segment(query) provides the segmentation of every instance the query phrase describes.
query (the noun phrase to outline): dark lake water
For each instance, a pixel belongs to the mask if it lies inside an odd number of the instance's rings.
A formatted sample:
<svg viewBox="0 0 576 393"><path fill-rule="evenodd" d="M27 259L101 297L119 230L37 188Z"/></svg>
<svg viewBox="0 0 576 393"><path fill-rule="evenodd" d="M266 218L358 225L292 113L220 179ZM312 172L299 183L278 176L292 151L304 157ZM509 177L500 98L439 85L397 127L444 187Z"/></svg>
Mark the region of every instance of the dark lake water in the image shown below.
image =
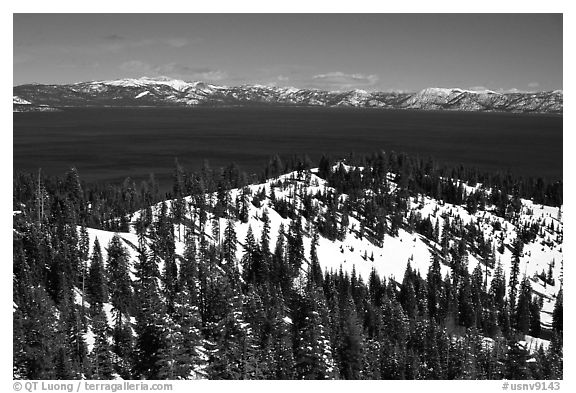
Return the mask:
<svg viewBox="0 0 576 393"><path fill-rule="evenodd" d="M186 169L199 168L205 158L213 168L235 162L246 172L259 172L273 154L284 156L306 153L315 163L322 153L344 156L351 152L368 153L381 150L412 153L446 163L473 166L488 170L509 170L515 173L555 179L562 179L562 116L558 115L357 109L299 108L162 108L146 109L105 108L101 109L70 109L60 112L32 113L14 113L13 148L14 170L42 171L51 174L61 174L75 165L85 181L117 181L129 176L137 179L146 178L151 171L162 181L168 184L176 156Z"/></svg>

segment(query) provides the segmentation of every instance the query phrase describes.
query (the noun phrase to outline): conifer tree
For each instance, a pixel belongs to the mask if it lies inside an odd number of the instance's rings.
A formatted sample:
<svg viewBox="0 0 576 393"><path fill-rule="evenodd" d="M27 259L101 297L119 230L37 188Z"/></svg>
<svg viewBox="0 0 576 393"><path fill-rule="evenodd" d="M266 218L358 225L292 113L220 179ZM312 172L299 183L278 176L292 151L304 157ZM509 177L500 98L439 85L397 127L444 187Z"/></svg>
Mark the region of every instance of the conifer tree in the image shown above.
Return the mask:
<svg viewBox="0 0 576 393"><path fill-rule="evenodd" d="M530 303L530 334L534 337L540 337L541 331L541 324L540 313L541 311L540 302L536 296Z"/></svg>
<svg viewBox="0 0 576 393"><path fill-rule="evenodd" d="M522 241L518 238L514 243L512 257L512 262L510 275L509 286L509 303L512 309L515 310L518 290L518 286L520 269L519 265L520 263L520 258L522 254L523 245Z"/></svg>
<svg viewBox="0 0 576 393"><path fill-rule="evenodd" d="M483 318L484 314L484 284L482 268L480 266L479 262L472 273L471 282L471 298L473 307L475 314L476 328L481 329L483 328L484 324Z"/></svg>
<svg viewBox="0 0 576 393"><path fill-rule="evenodd" d="M261 249L267 259L271 251L270 250L270 220L268 212L268 209L264 209L264 211L262 215L263 227L261 235L260 243Z"/></svg>
<svg viewBox="0 0 576 393"><path fill-rule="evenodd" d="M92 311L102 307L103 304L108 301L108 294L106 284L106 277L100 245L97 238L96 238L94 242L89 273L89 281L87 287L88 295Z"/></svg>
<svg viewBox="0 0 576 393"><path fill-rule="evenodd" d="M14 338L13 342L14 354L14 377L29 379L54 379L54 369L55 365L53 357L54 349L61 345L58 341L57 332L58 322L56 318L56 307L43 287L31 285L29 291L27 301L20 304L15 310L13 314Z"/></svg>
<svg viewBox="0 0 576 393"><path fill-rule="evenodd" d="M562 334L555 331L553 335L549 346L546 352L547 364L548 370L547 374L549 379L563 379L563 341Z"/></svg>
<svg viewBox="0 0 576 393"><path fill-rule="evenodd" d="M344 304L341 313L341 341L337 350L339 367L341 376L346 379L359 379L363 376L361 374L363 363L363 355L364 345L362 332L362 328L359 323L355 307L353 301L349 298Z"/></svg>
<svg viewBox="0 0 576 393"><path fill-rule="evenodd" d="M407 265L399 296L398 299L404 310L408 318L414 318L417 314L417 301L414 286L412 279L413 273L410 262Z"/></svg>
<svg viewBox="0 0 576 393"><path fill-rule="evenodd" d="M70 305L62 316L65 319L63 323L65 332L63 333L67 338L67 342L63 345L63 349L68 348L68 352L66 362L69 363L69 379L74 379L82 376L87 370L87 347L84 338L84 334L83 325L81 319L82 317L75 305Z"/></svg>
<svg viewBox="0 0 576 393"><path fill-rule="evenodd" d="M223 249L223 254L224 260L226 264L229 269L235 265L236 261L237 240L236 236L236 232L234 226L234 222L230 219L228 219L224 234Z"/></svg>
<svg viewBox="0 0 576 393"><path fill-rule="evenodd" d="M316 251L318 243L318 232L314 231L311 242L310 253L310 267L309 278L314 284L318 286L322 286L323 276L321 267L319 262L317 253Z"/></svg>
<svg viewBox="0 0 576 393"><path fill-rule="evenodd" d="M133 301L132 282L129 273L129 255L127 249L123 246L119 237L116 234L111 240L107 249L107 267L108 287L112 306L116 312L115 318L120 320L118 324L122 324L122 315L130 315L133 305Z"/></svg>
<svg viewBox="0 0 576 393"><path fill-rule="evenodd" d="M272 259L272 272L273 281L281 286L282 290L286 293L286 292L290 286L290 281L289 270L285 258L285 233L284 226L281 222L279 229L276 241L274 252Z"/></svg>
<svg viewBox="0 0 576 393"><path fill-rule="evenodd" d="M294 277L298 275L300 271L301 266L304 260L304 253L303 238L301 226L301 221L298 215L296 219L292 220L290 225L287 244L287 257L288 265L291 271L291 275Z"/></svg>
<svg viewBox="0 0 576 393"><path fill-rule="evenodd" d="M553 317L552 326L554 332L561 335L563 331L563 288L561 288L557 295L552 317Z"/></svg>
<svg viewBox="0 0 576 393"><path fill-rule="evenodd" d="M251 225L249 225L245 240L244 246L244 252L241 263L242 265L242 272L245 280L248 282L255 283L257 274L256 268L257 260L256 262L257 256L256 257L258 246L254 237Z"/></svg>
<svg viewBox="0 0 576 393"><path fill-rule="evenodd" d="M135 330L137 338L135 344L135 362L133 370L135 376L140 378L153 379L158 377L159 369L158 363L160 352L165 346L164 337L162 333L162 323L163 317L166 313L166 307L162 300L160 295L158 282L159 274L157 266L159 259L158 252L154 249L149 257L144 246L140 251L139 262L137 266L137 285L136 298L138 303Z"/></svg>
<svg viewBox="0 0 576 393"><path fill-rule="evenodd" d="M321 293L311 287L304 299L302 314L303 318L298 337L295 358L297 377L299 379L332 379L336 378L337 374L333 357L333 353L327 331L320 314L320 310L326 310Z"/></svg>
<svg viewBox="0 0 576 393"><path fill-rule="evenodd" d="M230 308L224 318L219 321L216 328L217 334L216 348L212 356L208 370L209 379L261 379L263 375L259 361L258 350L253 333L252 326L245 321L242 309L242 298L240 294L233 292L230 301Z"/></svg>
<svg viewBox="0 0 576 393"><path fill-rule="evenodd" d="M108 340L108 326L105 313L99 308L93 316L92 328L93 328L95 339L94 347L91 354L92 372L91 378L107 380L112 379L113 373L112 360L112 356Z"/></svg>
<svg viewBox="0 0 576 393"><path fill-rule="evenodd" d="M192 304L190 295L185 288L177 294L175 301L173 315L164 315L163 328L163 339L165 346L160 349L157 362L159 379L196 379L206 377L204 370L207 361L207 357L204 339L201 332L201 321L198 308Z"/></svg>
<svg viewBox="0 0 576 393"><path fill-rule="evenodd" d="M518 298L518 303L516 309L515 315L516 319L516 327L523 335L528 334L530 329L531 323L530 321L531 317L530 312L531 296L531 292L532 292L530 283L527 277L524 277L520 285L520 292Z"/></svg>
<svg viewBox="0 0 576 393"><path fill-rule="evenodd" d="M55 378L60 380L65 379L73 379L77 376L75 376L70 363L69 356L67 349L65 345L61 345L56 351L55 360L55 367L54 374Z"/></svg>
<svg viewBox="0 0 576 393"><path fill-rule="evenodd" d="M499 259L490 286L490 293L494 299L495 307L502 308L506 291L506 287L505 278L501 262Z"/></svg>
<svg viewBox="0 0 576 393"><path fill-rule="evenodd" d="M198 271L198 262L196 248L196 242L192 232L187 232L185 236L185 241L183 257L180 264L179 279L179 286L182 290L186 290L191 298L191 304L197 304L199 292Z"/></svg>
<svg viewBox="0 0 576 393"><path fill-rule="evenodd" d="M111 348L114 355L113 358L113 365L114 369L119 376L124 379L132 379L132 360L134 353L134 340L131 321L127 320L123 320L117 319L112 329L112 344Z"/></svg>
<svg viewBox="0 0 576 393"><path fill-rule="evenodd" d="M505 361L505 379L531 379L530 371L527 365L527 360L529 359L530 355L526 349L517 342L509 342L509 349Z"/></svg>
<svg viewBox="0 0 576 393"><path fill-rule="evenodd" d="M292 324L292 319L286 314L288 313L281 290L277 288L274 295L275 303L271 325L272 357L271 364L269 368L271 378L280 380L295 379L295 366L292 348L293 342L291 330Z"/></svg>
<svg viewBox="0 0 576 393"><path fill-rule="evenodd" d="M428 310L430 318L435 319L438 323L439 319L439 307L440 299L442 288L442 279L439 258L437 254L432 255L432 263L430 264L427 276L428 293Z"/></svg>

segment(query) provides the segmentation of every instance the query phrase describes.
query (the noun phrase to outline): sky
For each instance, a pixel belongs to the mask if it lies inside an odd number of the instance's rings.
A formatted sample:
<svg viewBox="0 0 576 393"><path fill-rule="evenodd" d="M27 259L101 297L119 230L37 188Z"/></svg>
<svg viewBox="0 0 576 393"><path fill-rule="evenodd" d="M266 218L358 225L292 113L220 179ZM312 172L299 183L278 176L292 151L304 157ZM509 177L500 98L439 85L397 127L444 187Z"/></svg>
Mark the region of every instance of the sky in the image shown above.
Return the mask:
<svg viewBox="0 0 576 393"><path fill-rule="evenodd" d="M13 14L13 85L32 83L58 84L146 76L165 76L191 81L197 80L224 85L258 84L339 90L362 89L370 91L415 91L429 87L455 87L501 91L541 91L563 89L562 68L562 14Z"/></svg>

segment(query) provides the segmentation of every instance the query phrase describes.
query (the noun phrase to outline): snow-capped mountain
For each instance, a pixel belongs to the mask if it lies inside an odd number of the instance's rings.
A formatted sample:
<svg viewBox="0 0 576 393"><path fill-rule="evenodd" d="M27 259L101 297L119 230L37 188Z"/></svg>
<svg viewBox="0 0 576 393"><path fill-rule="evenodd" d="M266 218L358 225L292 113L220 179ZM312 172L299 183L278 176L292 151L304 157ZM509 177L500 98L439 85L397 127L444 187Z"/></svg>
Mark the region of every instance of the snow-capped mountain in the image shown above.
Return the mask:
<svg viewBox="0 0 576 393"><path fill-rule="evenodd" d="M57 109L53 108L46 105L34 105L29 101L22 98L14 94L13 99L13 111L16 112L44 111L53 111Z"/></svg>
<svg viewBox="0 0 576 393"><path fill-rule="evenodd" d="M528 93L499 93L489 90L477 91L454 88L430 88L414 93L382 92L369 92L362 90L353 90L344 92L257 85L244 85L232 87L215 85L198 81L191 82L163 77L152 78L143 77L138 79L130 78L114 80L83 82L66 85L27 84L14 87L14 102L15 108L25 102L37 106L62 107L115 106L216 106L285 105L340 107L362 107L398 109L477 111L531 112L540 113L561 113L563 109L563 91Z"/></svg>
<svg viewBox="0 0 576 393"><path fill-rule="evenodd" d="M17 96L13 96L13 104L18 105L29 105L32 104L28 101L21 98Z"/></svg>

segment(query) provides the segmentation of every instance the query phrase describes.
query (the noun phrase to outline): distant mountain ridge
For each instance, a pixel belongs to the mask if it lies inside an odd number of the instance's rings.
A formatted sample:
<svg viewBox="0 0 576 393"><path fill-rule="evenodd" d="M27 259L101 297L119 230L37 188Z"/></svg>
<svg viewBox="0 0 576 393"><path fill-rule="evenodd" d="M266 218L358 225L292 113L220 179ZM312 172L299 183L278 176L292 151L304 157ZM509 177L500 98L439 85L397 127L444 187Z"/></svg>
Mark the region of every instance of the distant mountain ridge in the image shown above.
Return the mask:
<svg viewBox="0 0 576 393"><path fill-rule="evenodd" d="M428 88L415 93L397 92L368 92L363 90L337 91L256 85L220 86L199 81L191 82L163 77L153 78L143 77L138 79L128 78L116 80L82 82L64 85L29 84L13 87L14 111L47 110L51 108L80 107L163 107L228 106L307 106L403 109L470 111L493 111L527 113L563 113L563 91L525 93L521 92L500 93L488 90L476 91L457 88Z"/></svg>

